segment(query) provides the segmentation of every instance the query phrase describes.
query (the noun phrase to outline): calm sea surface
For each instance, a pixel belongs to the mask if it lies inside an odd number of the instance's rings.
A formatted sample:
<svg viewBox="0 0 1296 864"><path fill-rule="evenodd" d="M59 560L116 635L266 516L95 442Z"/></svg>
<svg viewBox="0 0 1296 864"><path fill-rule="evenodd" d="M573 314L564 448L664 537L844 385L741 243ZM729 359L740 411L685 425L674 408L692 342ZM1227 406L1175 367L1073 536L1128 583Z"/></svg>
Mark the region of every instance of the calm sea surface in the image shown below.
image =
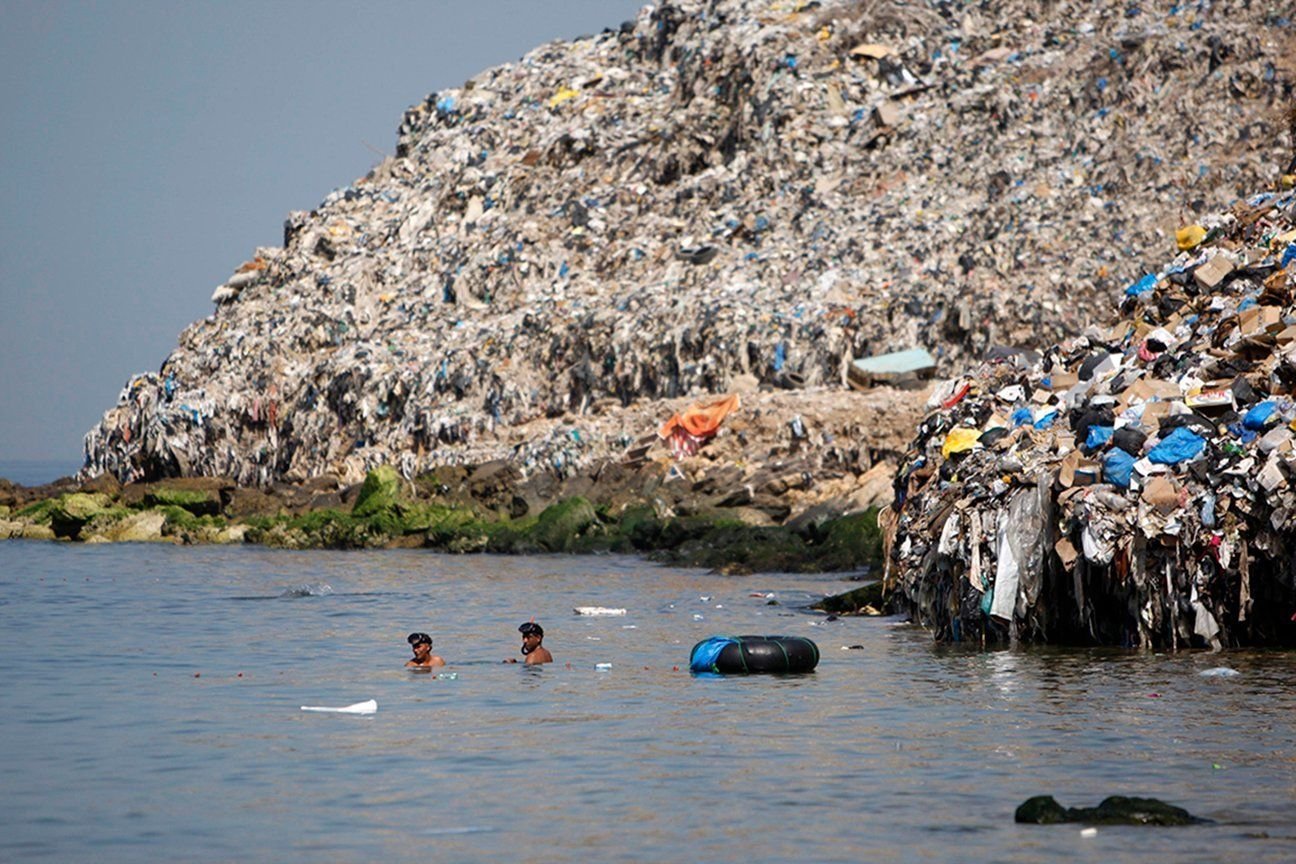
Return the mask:
<svg viewBox="0 0 1296 864"><path fill-rule="evenodd" d="M973 652L935 648L926 634L886 619L821 620L793 606L849 584L799 576L720 577L614 557L444 557L423 552L293 553L259 549L7 542L0 552L0 861L544 862L922 862L996 861L1285 862L1296 860L1296 658L1287 653L1149 655L1083 651ZM815 638L824 655L817 673L800 677L696 678L683 671L693 642L715 633L788 633ZM1083 838L1079 826L1016 826L1012 812L1026 797L1053 793L1065 806L1092 806L1108 794L1154 795L1216 822L1189 828L1103 828ZM498 662L518 652L516 626L535 615L557 662L535 670ZM404 670L410 630L427 630L450 665L441 677ZM380 706L372 717L306 713L302 705L340 706L373 698ZM571 610L583 604L627 608L626 617L578 618ZM1241 673L1229 678L1199 674L1222 665Z"/></svg>
<svg viewBox="0 0 1296 864"><path fill-rule="evenodd" d="M81 468L79 460L12 460L0 459L0 478L25 486L37 486L52 482L63 477L74 475Z"/></svg>

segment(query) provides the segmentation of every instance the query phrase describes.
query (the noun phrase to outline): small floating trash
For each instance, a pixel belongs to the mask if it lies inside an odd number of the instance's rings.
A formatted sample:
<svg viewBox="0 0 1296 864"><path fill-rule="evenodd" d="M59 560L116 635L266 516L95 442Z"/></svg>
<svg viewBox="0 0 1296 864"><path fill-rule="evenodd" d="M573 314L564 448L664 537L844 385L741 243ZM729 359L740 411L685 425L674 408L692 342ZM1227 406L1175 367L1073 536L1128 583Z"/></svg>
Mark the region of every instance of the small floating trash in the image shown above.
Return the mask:
<svg viewBox="0 0 1296 864"><path fill-rule="evenodd" d="M310 706L301 706L302 711L311 712L336 713L362 715L374 714L377 710L377 704L376 700L371 699L366 701L340 707Z"/></svg>
<svg viewBox="0 0 1296 864"><path fill-rule="evenodd" d="M613 616L625 616L628 611L624 608L616 608L596 606L581 606L574 607L573 611L576 615L600 617Z"/></svg>
<svg viewBox="0 0 1296 864"><path fill-rule="evenodd" d="M330 595L334 593L334 589L328 583L320 583L314 584L306 583L285 589L279 596L283 598L321 597Z"/></svg>
<svg viewBox="0 0 1296 864"><path fill-rule="evenodd" d="M1210 677L1225 678L1240 677L1242 673L1237 670L1227 667L1214 667L1202 671L1198 673L1200 677Z"/></svg>

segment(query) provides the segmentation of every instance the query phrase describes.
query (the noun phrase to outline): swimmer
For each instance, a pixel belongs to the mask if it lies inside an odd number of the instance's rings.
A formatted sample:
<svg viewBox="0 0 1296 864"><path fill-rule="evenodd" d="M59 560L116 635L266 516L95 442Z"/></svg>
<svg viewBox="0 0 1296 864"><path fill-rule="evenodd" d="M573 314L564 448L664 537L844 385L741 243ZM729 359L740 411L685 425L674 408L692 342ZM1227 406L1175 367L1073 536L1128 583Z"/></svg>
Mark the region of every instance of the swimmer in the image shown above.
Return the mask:
<svg viewBox="0 0 1296 864"><path fill-rule="evenodd" d="M553 658L550 652L542 646L544 632L541 626L532 621L522 624L518 629L524 639L520 651L526 658L524 662L527 665L535 665L552 662ZM505 662L516 663L516 658L511 658Z"/></svg>
<svg viewBox="0 0 1296 864"><path fill-rule="evenodd" d="M428 634L419 632L409 634L407 641L412 646L413 658L406 662L405 666L413 668L428 668L446 666L445 661L441 657L431 654L432 640Z"/></svg>

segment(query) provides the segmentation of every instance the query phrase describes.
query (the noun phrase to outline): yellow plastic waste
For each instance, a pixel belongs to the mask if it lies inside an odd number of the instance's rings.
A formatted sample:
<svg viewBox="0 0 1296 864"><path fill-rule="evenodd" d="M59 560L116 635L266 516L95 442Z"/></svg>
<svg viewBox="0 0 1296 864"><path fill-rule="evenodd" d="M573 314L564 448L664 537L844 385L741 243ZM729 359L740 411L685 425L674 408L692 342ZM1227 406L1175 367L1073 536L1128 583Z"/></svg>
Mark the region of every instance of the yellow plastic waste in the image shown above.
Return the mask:
<svg viewBox="0 0 1296 864"><path fill-rule="evenodd" d="M1281 184L1283 189L1291 189L1296 186L1296 174L1284 174L1281 178Z"/></svg>
<svg viewBox="0 0 1296 864"><path fill-rule="evenodd" d="M1195 224L1179 229L1176 233L1176 240L1179 251L1186 251L1196 247L1203 241L1207 233L1205 229L1200 225Z"/></svg>
<svg viewBox="0 0 1296 864"><path fill-rule="evenodd" d="M942 447L942 456L947 459L953 454L960 453L970 450L977 446L981 434L981 430L963 427L959 427L950 431L945 440Z"/></svg>
<svg viewBox="0 0 1296 864"><path fill-rule="evenodd" d="M563 86L548 100L548 107L553 108L579 95L579 91Z"/></svg>

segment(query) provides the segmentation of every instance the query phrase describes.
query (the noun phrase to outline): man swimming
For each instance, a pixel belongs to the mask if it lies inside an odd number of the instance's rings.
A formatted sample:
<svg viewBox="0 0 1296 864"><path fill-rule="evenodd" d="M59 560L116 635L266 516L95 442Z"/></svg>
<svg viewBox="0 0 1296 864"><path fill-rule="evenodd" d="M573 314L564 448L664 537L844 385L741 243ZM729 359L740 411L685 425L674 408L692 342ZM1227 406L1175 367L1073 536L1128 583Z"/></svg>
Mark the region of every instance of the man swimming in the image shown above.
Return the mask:
<svg viewBox="0 0 1296 864"><path fill-rule="evenodd" d="M523 639L520 651L526 658L524 662L527 665L535 665L552 662L553 658L550 652L542 646L544 632L541 626L532 621L522 624L518 629ZM517 663L516 658L510 658L507 662Z"/></svg>
<svg viewBox="0 0 1296 864"><path fill-rule="evenodd" d="M405 666L413 668L428 668L446 666L445 661L440 657L431 653L432 639L428 634L419 632L409 634L407 641L412 646L413 658L406 662Z"/></svg>

